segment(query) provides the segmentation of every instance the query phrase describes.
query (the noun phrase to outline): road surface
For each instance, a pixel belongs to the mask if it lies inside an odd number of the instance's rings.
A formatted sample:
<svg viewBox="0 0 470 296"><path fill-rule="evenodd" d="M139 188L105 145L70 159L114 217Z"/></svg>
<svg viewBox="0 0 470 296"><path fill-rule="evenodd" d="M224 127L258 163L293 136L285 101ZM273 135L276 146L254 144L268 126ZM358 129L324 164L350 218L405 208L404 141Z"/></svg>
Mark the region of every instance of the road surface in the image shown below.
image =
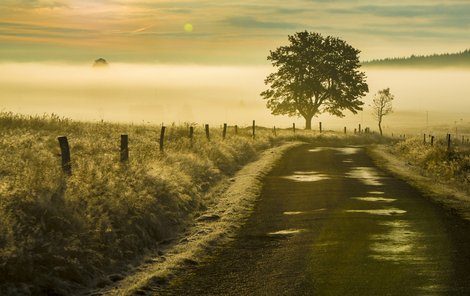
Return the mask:
<svg viewBox="0 0 470 296"><path fill-rule="evenodd" d="M315 147L311 145L304 145L291 150L265 179L264 188L252 214L233 241L211 257L159 290L159 295L470 295L470 224L448 211L433 203L414 188L377 168L361 147Z"/></svg>

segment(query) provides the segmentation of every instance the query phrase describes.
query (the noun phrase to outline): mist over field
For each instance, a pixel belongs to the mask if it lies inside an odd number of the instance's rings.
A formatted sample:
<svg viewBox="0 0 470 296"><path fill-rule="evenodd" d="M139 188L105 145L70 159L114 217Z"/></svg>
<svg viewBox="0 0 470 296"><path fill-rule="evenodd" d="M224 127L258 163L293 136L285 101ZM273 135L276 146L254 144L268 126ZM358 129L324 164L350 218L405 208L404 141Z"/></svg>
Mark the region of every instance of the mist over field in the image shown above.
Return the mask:
<svg viewBox="0 0 470 296"><path fill-rule="evenodd" d="M248 125L254 118L260 126L290 126L294 121L300 127L304 126L304 119L281 116L272 116L259 95L265 89L264 78L274 69L270 66L216 66L153 64L112 64L107 68L96 69L87 64L31 63L2 63L0 67L0 102L2 110L31 114L53 113L79 120L100 120L142 123L177 123L190 122L218 124L225 122L229 124ZM364 99L364 110L355 116L348 112L347 116L341 119L323 114L313 122L323 121L325 128L339 129L345 126L353 127L360 123L375 128L369 105L374 94L380 89L389 87L395 96L394 105L395 113L387 117L384 124L386 130L400 127L423 127L427 125L458 124L468 123L470 104L468 97L470 93L470 71L462 69L445 69L427 70L378 68L361 68L367 75L370 92Z"/></svg>

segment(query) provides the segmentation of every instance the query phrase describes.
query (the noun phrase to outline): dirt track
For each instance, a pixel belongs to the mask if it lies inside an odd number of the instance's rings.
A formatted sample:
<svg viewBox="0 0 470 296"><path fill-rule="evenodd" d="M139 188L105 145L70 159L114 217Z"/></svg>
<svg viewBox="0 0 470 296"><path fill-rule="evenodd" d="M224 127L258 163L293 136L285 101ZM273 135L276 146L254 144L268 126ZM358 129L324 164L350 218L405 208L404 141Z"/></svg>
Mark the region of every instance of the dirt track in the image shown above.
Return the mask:
<svg viewBox="0 0 470 296"><path fill-rule="evenodd" d="M161 295L470 295L470 225L456 216L434 204L409 185L386 174L376 167L362 148L347 147L339 148L324 148L305 145L292 149L266 178L262 194L250 218L232 242L202 264L192 267L189 271L159 291Z"/></svg>

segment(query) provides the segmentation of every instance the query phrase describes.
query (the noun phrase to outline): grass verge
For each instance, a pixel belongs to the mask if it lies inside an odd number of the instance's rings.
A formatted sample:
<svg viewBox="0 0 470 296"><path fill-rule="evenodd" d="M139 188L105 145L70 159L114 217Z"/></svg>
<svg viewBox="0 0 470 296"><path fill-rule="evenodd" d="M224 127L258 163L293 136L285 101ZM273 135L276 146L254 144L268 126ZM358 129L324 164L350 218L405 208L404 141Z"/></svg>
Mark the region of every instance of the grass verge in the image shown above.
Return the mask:
<svg viewBox="0 0 470 296"><path fill-rule="evenodd" d="M421 190L434 201L455 212L465 219L470 220L470 190L469 186L470 160L470 151L464 147L455 147L449 151L444 145L436 145L424 144L422 138L412 138L389 145L377 145L369 147L369 152L376 161L378 165L410 183Z"/></svg>

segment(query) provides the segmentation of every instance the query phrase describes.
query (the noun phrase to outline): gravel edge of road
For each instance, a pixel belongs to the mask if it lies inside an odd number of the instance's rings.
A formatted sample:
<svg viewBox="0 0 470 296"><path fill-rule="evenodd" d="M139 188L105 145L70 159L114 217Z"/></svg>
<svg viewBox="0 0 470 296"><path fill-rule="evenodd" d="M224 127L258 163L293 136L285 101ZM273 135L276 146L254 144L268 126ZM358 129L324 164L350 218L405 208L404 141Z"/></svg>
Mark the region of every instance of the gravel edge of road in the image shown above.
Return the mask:
<svg viewBox="0 0 470 296"><path fill-rule="evenodd" d="M407 161L392 153L390 151L386 145L372 145L367 148L367 152L378 166L422 191L424 195L432 199L433 201L454 212L466 220L470 220L470 195L466 192L460 189L451 181L443 181L422 175L419 168L408 163Z"/></svg>
<svg viewBox="0 0 470 296"><path fill-rule="evenodd" d="M115 284L100 291L91 292L91 295L155 295L158 286L167 284L170 280L185 270L188 266L197 265L200 259L206 257L218 247L228 242L251 212L256 200L259 196L262 188L262 178L268 174L288 149L304 144L300 142L290 142L263 152L258 159L242 168L231 180L232 184L223 193L218 203L213 205L197 219L195 223L181 239L156 257L148 259L143 266L139 267L137 271L129 275Z"/></svg>

